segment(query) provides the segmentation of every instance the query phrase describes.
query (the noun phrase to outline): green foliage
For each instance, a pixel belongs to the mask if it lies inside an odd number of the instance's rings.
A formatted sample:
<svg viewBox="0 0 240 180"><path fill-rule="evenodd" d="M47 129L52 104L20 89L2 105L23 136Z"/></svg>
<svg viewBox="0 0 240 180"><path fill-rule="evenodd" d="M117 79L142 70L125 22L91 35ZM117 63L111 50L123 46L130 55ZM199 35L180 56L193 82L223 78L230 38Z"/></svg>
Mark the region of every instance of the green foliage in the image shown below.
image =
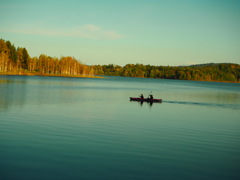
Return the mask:
<svg viewBox="0 0 240 180"><path fill-rule="evenodd" d="M6 41L6 44L9 50L9 58L14 62L18 61L17 60L18 55L17 57L17 51L14 45L12 45L10 41Z"/></svg>
<svg viewBox="0 0 240 180"><path fill-rule="evenodd" d="M9 50L6 43L3 39L0 39L0 53L8 54L9 52Z"/></svg>
<svg viewBox="0 0 240 180"><path fill-rule="evenodd" d="M103 75L124 76L131 77L154 78L174 79L185 80L212 81L223 81L240 82L240 65L238 64L223 63L219 64L212 64L214 63L189 66L176 67L166 66L155 66L139 64L127 64L122 67L114 64L89 66L82 64L73 57L61 57L60 59L52 57L45 55L40 55L38 58L36 57L31 58L28 53L26 48L17 48L17 51L15 47L11 42L0 39L0 72L9 73L34 72L34 73L58 75L87 75L91 74Z"/></svg>
<svg viewBox="0 0 240 180"><path fill-rule="evenodd" d="M210 81L223 81L240 82L240 65L238 64L223 63L219 64L215 64L211 63L211 64L198 65L192 66L177 67L163 66L156 66L137 64L128 64L122 67L120 66L109 64L111 65L104 65L102 66L98 65L93 67L95 70L96 74L101 75L108 75L123 76L132 77L155 78L173 79L186 80Z"/></svg>
<svg viewBox="0 0 240 180"><path fill-rule="evenodd" d="M28 62L30 57L26 49L27 48L23 48L22 53L22 60L23 58L22 65L23 70L24 69L28 69Z"/></svg>

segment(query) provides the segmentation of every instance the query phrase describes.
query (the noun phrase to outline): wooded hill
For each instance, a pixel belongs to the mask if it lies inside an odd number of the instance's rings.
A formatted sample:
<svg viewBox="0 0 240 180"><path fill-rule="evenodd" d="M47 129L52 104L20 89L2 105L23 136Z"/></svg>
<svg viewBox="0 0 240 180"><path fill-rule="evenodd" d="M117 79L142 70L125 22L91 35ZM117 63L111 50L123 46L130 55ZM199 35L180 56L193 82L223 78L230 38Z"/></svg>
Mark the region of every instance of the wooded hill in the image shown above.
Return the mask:
<svg viewBox="0 0 240 180"><path fill-rule="evenodd" d="M172 79L187 80L210 81L219 81L240 82L240 64L222 63L217 64L211 63L212 64L207 64L187 66L180 66L176 67L170 66L155 66L139 64L128 64L122 67L117 65L109 64L111 65L105 65L101 66L101 65L94 66L95 73L99 75L104 75L125 76L132 77L155 78Z"/></svg>
<svg viewBox="0 0 240 180"><path fill-rule="evenodd" d="M187 80L210 81L240 82L240 64L222 63L214 64L216 63L205 64L186 66L157 66L138 64L128 64L124 66L120 66L111 64L107 65L100 65L88 66L79 62L79 61L72 57L61 57L60 59L55 57L51 57L43 54L38 57L30 57L26 49L27 48L16 48L11 42L0 39L0 74L21 74L28 73L48 75L57 75L77 76L84 75L82 76L97 75L107 75L122 76L131 77L154 78L172 79Z"/></svg>
<svg viewBox="0 0 240 180"><path fill-rule="evenodd" d="M87 76L94 74L94 70L90 67L81 63L72 57L62 57L59 59L55 57L51 57L43 54L38 57L30 57L26 48L22 48L20 47L16 48L10 41L6 41L0 38L0 73L5 74L24 74L29 73L43 75L59 75L76 76L80 75Z"/></svg>

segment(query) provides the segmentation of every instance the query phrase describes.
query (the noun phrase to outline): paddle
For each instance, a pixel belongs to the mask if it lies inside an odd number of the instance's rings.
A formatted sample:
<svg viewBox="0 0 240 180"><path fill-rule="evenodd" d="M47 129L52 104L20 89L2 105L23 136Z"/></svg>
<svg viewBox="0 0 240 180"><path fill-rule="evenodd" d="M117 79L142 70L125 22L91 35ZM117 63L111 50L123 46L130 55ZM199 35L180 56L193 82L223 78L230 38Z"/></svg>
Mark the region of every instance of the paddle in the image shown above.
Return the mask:
<svg viewBox="0 0 240 180"><path fill-rule="evenodd" d="M152 90L148 96L149 97L152 92Z"/></svg>

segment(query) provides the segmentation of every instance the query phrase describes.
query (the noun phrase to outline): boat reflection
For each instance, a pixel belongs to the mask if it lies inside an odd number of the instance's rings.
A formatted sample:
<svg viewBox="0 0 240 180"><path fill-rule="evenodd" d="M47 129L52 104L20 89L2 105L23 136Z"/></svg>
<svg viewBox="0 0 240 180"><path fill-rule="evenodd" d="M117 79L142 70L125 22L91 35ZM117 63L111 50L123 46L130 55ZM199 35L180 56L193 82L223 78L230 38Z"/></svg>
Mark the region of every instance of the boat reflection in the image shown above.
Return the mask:
<svg viewBox="0 0 240 180"><path fill-rule="evenodd" d="M136 101L130 100L130 102L134 102L137 103L142 107L144 103L147 104L150 108L154 105L152 104L160 104L163 102L156 102L142 101Z"/></svg>

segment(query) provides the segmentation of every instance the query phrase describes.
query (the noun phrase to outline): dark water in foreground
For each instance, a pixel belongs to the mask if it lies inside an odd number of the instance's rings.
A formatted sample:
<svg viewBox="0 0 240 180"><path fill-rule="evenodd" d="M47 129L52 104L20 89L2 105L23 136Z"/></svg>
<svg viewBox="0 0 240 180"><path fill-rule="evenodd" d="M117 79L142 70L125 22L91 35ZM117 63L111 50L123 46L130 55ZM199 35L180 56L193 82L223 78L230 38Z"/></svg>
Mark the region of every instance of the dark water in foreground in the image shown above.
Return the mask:
<svg viewBox="0 0 240 180"><path fill-rule="evenodd" d="M222 179L240 179L240 84L166 80L112 77L104 79L65 78L55 77L0 76L0 179L23 179L27 180L38 179L65 180L78 179ZM129 102L129 96L137 96L142 92L146 97L152 90L155 97L163 99L163 103L151 105L147 103Z"/></svg>

